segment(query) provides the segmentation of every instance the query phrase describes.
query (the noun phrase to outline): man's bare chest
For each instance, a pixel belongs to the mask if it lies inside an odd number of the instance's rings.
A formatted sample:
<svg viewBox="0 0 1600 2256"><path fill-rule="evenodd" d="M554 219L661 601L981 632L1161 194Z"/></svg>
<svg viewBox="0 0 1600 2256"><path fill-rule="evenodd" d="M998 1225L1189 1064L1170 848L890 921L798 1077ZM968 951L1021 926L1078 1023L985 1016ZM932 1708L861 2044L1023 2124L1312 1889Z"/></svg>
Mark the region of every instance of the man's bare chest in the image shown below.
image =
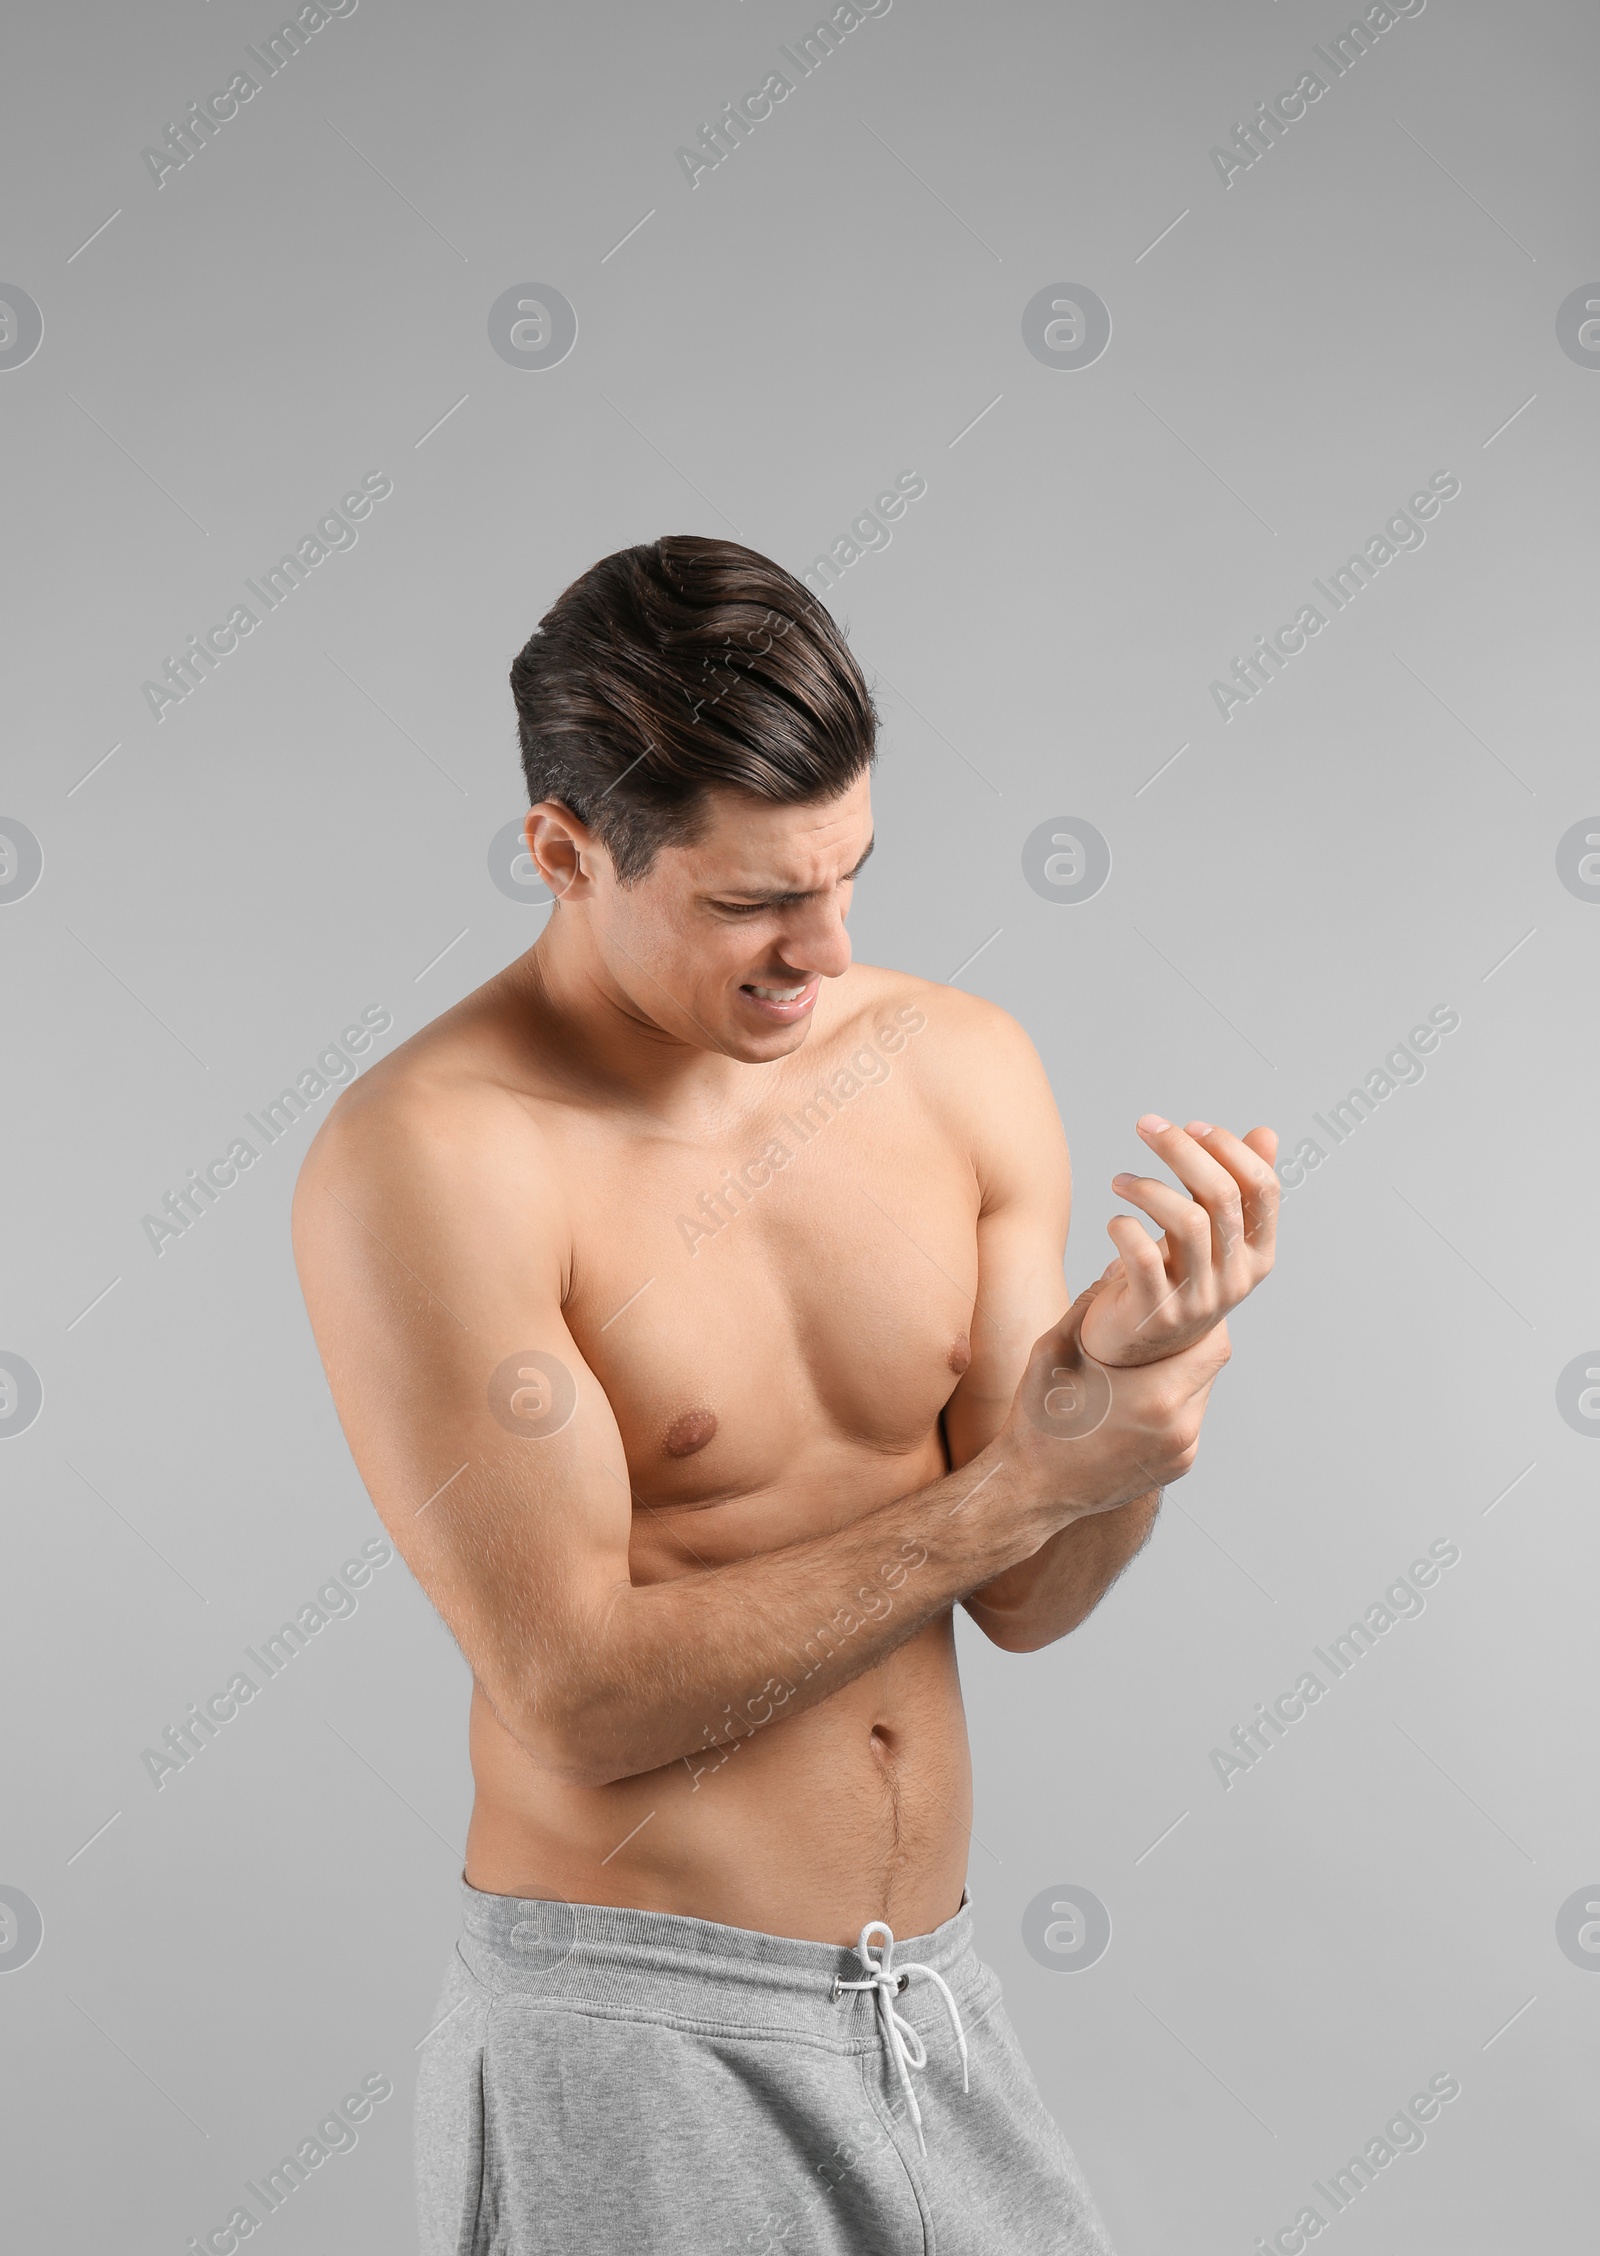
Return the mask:
<svg viewBox="0 0 1600 2256"><path fill-rule="evenodd" d="M799 1482L860 1451L892 1458L923 1450L964 1365L976 1287L977 1187L969 1158L940 1133L909 1083L871 1075L867 1059L805 1085L725 1134L701 1138L623 1137L589 1147L574 1211L573 1277L566 1320L616 1413L637 1494L649 1502L709 1504Z"/></svg>

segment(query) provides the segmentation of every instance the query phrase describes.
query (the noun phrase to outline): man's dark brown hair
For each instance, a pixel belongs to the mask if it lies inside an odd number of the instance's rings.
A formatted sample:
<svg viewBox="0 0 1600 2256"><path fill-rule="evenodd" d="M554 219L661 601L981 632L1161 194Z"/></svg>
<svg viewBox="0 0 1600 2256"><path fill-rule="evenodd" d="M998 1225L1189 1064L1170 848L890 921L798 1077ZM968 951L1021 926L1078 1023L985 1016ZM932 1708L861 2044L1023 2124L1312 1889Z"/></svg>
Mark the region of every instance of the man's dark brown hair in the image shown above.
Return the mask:
<svg viewBox="0 0 1600 2256"><path fill-rule="evenodd" d="M775 803L829 800L844 791L875 759L876 713L864 679L837 625L800 582L767 558L737 543L678 535L617 552L595 564L561 594L513 663L510 675L530 804L556 800L597 833L624 884L643 877L662 844L691 842L703 825L708 787L734 787Z"/></svg>

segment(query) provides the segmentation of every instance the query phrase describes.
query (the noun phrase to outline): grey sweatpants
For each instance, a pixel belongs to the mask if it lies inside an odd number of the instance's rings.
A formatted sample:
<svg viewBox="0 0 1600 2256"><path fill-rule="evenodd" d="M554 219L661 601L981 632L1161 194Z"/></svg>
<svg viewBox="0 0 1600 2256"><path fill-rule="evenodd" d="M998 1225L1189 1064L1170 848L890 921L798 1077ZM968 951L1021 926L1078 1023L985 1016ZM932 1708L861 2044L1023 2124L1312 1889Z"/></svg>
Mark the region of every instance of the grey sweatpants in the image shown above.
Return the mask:
<svg viewBox="0 0 1600 2256"><path fill-rule="evenodd" d="M922 2117L923 2153L875 1992L834 1990L865 1973L856 1949L792 1940L680 1916L486 1895L464 1885L465 1923L422 2054L416 2129L422 2256L710 2256L753 2251L798 2256L1111 2256L1111 2244L1071 2151L1045 2110L1001 2003L998 1979L975 1955L967 1906L929 1936L894 1941L892 1966L931 1965L950 1986L967 2038L971 2087L965 2093L955 2032L936 1984L914 1974L891 2003L926 2048L926 2067L908 2069Z"/></svg>

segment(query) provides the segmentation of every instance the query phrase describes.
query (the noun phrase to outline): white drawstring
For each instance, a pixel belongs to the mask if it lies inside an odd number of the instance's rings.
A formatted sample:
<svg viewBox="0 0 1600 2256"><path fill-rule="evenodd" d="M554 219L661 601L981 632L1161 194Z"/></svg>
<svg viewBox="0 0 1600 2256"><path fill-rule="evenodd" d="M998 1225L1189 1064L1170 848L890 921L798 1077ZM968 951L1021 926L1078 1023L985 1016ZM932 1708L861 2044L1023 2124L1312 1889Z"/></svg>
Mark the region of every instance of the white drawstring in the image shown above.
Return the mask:
<svg viewBox="0 0 1600 2256"><path fill-rule="evenodd" d="M892 1967L894 1936L886 1922L872 1921L863 1928L856 1949L868 1972L865 1979L848 1982L836 1977L831 1991L835 1999L844 1992L874 1990L882 2032L905 2094L922 2152L926 2154L921 2115L907 2065L922 2070L927 2062L926 2047L918 2031L896 2012L892 1999L907 1988L912 1975L927 1976L941 1992L954 2029L962 2061L964 2093L970 2091L967 2044L956 2001L946 1981L931 1965L910 1961L897 1970ZM880 1955L875 1958L869 1939L875 1932L884 1938Z"/></svg>

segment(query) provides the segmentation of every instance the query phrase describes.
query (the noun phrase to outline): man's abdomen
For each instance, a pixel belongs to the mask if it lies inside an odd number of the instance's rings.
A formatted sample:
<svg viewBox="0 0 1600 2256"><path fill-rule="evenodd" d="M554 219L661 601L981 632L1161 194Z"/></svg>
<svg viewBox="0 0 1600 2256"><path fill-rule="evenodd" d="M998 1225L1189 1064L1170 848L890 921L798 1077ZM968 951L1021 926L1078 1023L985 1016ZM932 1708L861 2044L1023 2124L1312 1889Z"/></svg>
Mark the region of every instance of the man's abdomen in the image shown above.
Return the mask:
<svg viewBox="0 0 1600 2256"><path fill-rule="evenodd" d="M884 1918L901 1933L927 1933L960 1907L970 1823L970 1771L951 1620L947 1614L928 1624L887 1659L816 1704L788 1712L804 1673L775 1671L741 1718L707 1717L707 1744L667 1767L598 1788L571 1785L538 1768L474 1687L470 1741L477 1794L468 1840L466 1878L486 1894L552 1897L675 1913L804 1940L853 1943L867 1919ZM807 1667L843 1668L847 1632L831 1654L818 1653Z"/></svg>

